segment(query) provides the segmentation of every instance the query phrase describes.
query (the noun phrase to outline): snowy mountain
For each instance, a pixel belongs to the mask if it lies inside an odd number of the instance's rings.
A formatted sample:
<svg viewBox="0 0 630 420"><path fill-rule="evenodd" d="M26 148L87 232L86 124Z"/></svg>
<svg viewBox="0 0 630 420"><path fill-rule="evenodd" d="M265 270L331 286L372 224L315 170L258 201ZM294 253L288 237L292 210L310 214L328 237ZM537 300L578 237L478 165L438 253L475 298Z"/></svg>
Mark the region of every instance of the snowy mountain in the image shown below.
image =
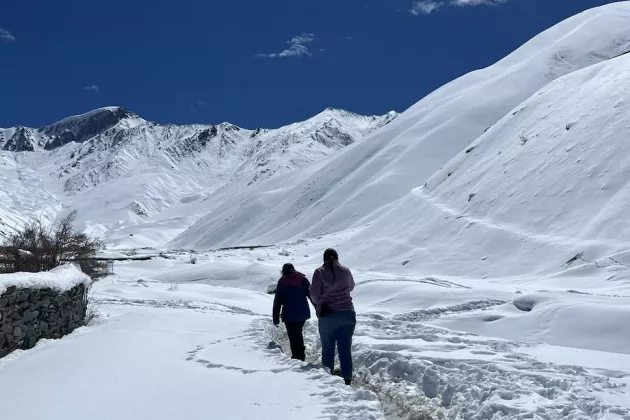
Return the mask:
<svg viewBox="0 0 630 420"><path fill-rule="evenodd" d="M123 121L140 120L137 116L120 107L109 107L99 109L80 115L70 117L49 126L36 129L21 126L8 129L0 129L0 147L4 150L17 152L26 151L33 151L42 149L51 150L72 142L81 143L115 126Z"/></svg>
<svg viewBox="0 0 630 420"><path fill-rule="evenodd" d="M24 127L0 129L0 146L5 164L2 180L12 180L14 186L5 188L6 203L12 202L3 212L4 218L14 225L25 218L15 215L16 211L26 217L39 216L43 209L56 209L50 212L50 218L63 207L80 209L81 221L91 230L104 233L114 227L134 225L177 205L198 200L227 184L249 187L275 174L284 174L311 164L375 131L394 120L398 114L392 112L383 116L367 117L336 109L328 109L308 120L278 129L243 129L232 124L175 126L149 122L122 107L107 107L65 119L49 126L36 129ZM22 191L35 188L37 200L23 202ZM29 172L27 178L17 172ZM28 185L20 186L22 178Z"/></svg>
<svg viewBox="0 0 630 420"><path fill-rule="evenodd" d="M220 202L214 211L173 241L172 247L206 249L221 245L248 243L274 243L284 240L313 237L323 234L361 228L386 218L391 224L407 223L406 215L412 208L399 206L399 200L408 200L415 188L424 185L430 177L503 118L519 112L524 107L519 105L554 80L630 51L630 7L627 1L608 5L587 11L564 21L537 36L510 55L492 66L466 75L444 86L424 98L383 129L336 154L321 167L290 185L285 182L282 189L275 183L259 186L255 197L236 194ZM420 225L425 217L419 212L413 222ZM369 253L362 254L368 259L378 250L372 246ZM409 230L402 239L392 239L393 243L404 243ZM389 248L387 239L383 238L382 246ZM548 104L550 110L559 105ZM523 133L511 133L517 138ZM552 182L541 178L540 183Z"/></svg>
<svg viewBox="0 0 630 420"><path fill-rule="evenodd" d="M630 212L630 145L628 141L630 134L630 55L624 55L573 73L554 81L521 104L433 175L425 185L414 189L350 241L353 251L363 264L370 265L369 253L365 258L359 256L371 249L379 249L380 256L392 267L406 260L405 271L419 265L428 271L446 267L451 275L493 278L526 274L535 277L554 275L546 281L548 286L556 282L555 277L575 276L603 280L612 288L629 285L630 233L627 217ZM389 237L399 238L395 244Z"/></svg>

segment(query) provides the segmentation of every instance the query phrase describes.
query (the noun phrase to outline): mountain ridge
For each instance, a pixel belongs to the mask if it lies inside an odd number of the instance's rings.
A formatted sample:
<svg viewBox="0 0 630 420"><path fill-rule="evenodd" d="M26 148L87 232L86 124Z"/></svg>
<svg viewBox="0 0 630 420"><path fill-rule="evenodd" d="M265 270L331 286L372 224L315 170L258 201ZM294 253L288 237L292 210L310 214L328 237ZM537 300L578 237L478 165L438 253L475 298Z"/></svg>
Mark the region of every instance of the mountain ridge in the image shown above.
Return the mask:
<svg viewBox="0 0 630 420"><path fill-rule="evenodd" d="M201 198L227 184L246 188L276 175L287 174L319 161L335 151L355 142L394 120L398 114L394 112L381 116L362 116L348 111L329 108L306 120L275 129L246 129L227 122L218 124L164 125L146 120L123 107L105 107L69 117L41 128L17 127L0 130L0 151L10 163L5 166L5 179L21 179L17 172L29 169L29 183L41 186L41 206L51 209L51 215L65 207L84 209L81 222L102 233L120 223L137 223L194 197ZM42 212L36 202L28 202L28 208L19 209L28 218ZM19 191L7 187L7 195L19 195ZM14 214L6 220L23 220ZM21 202L18 196L11 201Z"/></svg>
<svg viewBox="0 0 630 420"><path fill-rule="evenodd" d="M30 127L21 125L5 128L0 127L0 149L15 152L40 150L38 149L52 150L71 142L83 142L94 136L100 134L125 119L133 119L136 124L152 124L164 127L174 126L178 127L199 126L223 128L227 131L234 130L245 130L258 133L276 130L325 116L334 117L350 117L393 120L399 113L391 111L383 115L374 115L366 116L338 108L328 107L313 117L277 128L264 128L248 129L226 121L216 124L195 123L187 124L159 123L145 119L122 106L107 106L94 109L84 113L73 115L47 125L39 127Z"/></svg>

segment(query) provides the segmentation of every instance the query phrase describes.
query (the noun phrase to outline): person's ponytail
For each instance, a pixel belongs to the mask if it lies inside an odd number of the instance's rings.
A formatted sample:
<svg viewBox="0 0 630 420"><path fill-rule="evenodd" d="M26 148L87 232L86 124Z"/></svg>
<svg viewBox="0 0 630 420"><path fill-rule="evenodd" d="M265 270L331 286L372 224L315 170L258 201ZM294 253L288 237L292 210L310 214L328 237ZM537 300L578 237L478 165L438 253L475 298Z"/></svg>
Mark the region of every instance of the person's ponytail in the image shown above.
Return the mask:
<svg viewBox="0 0 630 420"><path fill-rule="evenodd" d="M333 280L336 280L336 276L335 265L336 261L339 259L337 251L331 248L328 248L324 253L323 259L325 264L329 264L330 268L332 271L333 276Z"/></svg>

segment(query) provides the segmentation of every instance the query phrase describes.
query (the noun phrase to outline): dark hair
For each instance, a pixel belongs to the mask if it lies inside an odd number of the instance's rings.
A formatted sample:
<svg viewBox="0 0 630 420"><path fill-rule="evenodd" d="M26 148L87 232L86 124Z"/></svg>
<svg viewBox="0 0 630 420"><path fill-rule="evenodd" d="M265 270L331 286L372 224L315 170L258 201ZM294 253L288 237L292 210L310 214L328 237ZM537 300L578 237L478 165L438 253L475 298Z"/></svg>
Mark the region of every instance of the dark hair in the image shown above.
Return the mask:
<svg viewBox="0 0 630 420"><path fill-rule="evenodd" d="M336 278L335 266L335 262L339 260L339 258L338 254L336 250L331 248L327 248L329 249L326 249L323 256L324 262L325 264L329 264L333 274L333 280L337 279Z"/></svg>
<svg viewBox="0 0 630 420"><path fill-rule="evenodd" d="M329 249L326 249L323 256L324 262L337 261L340 259L336 250L331 248L327 248Z"/></svg>
<svg viewBox="0 0 630 420"><path fill-rule="evenodd" d="M283 275L289 275L295 273L296 271L293 265L294 264L288 263L286 264L284 264L281 271Z"/></svg>

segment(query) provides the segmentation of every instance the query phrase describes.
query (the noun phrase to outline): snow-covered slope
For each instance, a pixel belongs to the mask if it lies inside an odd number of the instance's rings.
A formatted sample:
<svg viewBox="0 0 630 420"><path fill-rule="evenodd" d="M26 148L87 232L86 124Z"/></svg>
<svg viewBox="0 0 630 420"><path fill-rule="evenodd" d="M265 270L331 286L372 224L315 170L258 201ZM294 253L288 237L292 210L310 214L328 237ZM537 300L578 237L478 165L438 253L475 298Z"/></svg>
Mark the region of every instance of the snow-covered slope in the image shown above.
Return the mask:
<svg viewBox="0 0 630 420"><path fill-rule="evenodd" d="M410 271L419 265L430 271L439 270L455 275L479 277L502 277L522 274L541 275L570 270L545 280L547 286L560 283L562 277L604 278L610 287L630 285L628 269L630 265L630 225L627 220L630 208L630 55L625 55L566 76L550 84L523 103L431 177L425 185L415 189L349 242L349 248L362 264L369 266L374 249L387 265ZM573 279L573 288L583 286ZM410 260L403 269L399 263Z"/></svg>
<svg viewBox="0 0 630 420"><path fill-rule="evenodd" d="M6 196L0 208L0 215L14 225L30 217L39 216L43 209L61 210L61 206L79 209L79 220L90 230L104 235L122 229L128 238L130 233L125 230L148 221L166 210L199 201L217 189L229 186L228 190L254 189L254 185L276 174L281 175L309 165L354 142L394 120L398 114L393 112L383 116L367 117L336 109L328 109L308 120L278 129L246 130L230 124L174 126L149 122L121 107L107 107L65 119L49 126L37 129L20 127L0 130L0 146L5 165L3 181L8 183L1 193ZM176 221L173 230L167 228L152 238L145 238L144 245L161 245L191 223L190 211L186 209L165 218ZM203 214L213 209L206 203L196 208L195 214ZM149 224L146 230L153 230L157 225ZM33 191L27 197L23 191Z"/></svg>
<svg viewBox="0 0 630 420"><path fill-rule="evenodd" d="M466 75L430 94L375 134L335 155L327 164L308 176L296 178L293 186L285 182L280 190L277 184L259 186L258 194L244 196L237 194L220 201L221 205L174 241L172 246L205 248L250 242L264 243L281 241L294 237L308 237L360 226L375 220L413 189L424 184L429 177L519 104L554 79L626 52L630 50L630 6L627 1L599 7L573 17L544 32L495 65ZM393 224L405 215L388 213Z"/></svg>
<svg viewBox="0 0 630 420"><path fill-rule="evenodd" d="M18 164L16 153L0 151L0 237L4 237L31 219L37 218L47 221L53 220L61 208L60 202L43 187L43 180L34 168Z"/></svg>

